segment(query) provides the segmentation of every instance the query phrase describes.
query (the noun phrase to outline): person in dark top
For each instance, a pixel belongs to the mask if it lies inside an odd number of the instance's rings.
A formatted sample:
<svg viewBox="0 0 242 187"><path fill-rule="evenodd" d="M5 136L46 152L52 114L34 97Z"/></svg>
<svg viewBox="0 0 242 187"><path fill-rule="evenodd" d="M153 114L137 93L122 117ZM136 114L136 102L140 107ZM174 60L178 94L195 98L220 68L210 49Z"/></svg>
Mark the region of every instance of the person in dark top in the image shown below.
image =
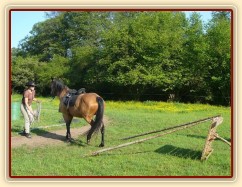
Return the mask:
<svg viewBox="0 0 242 187"><path fill-rule="evenodd" d="M22 133L20 134L22 134L28 138L31 138L30 130L30 126L34 121L35 114L31 106L33 101L40 102L35 97L35 83L31 81L26 84L27 88L24 91L21 106L21 113L23 114L25 122L24 127L24 129Z"/></svg>

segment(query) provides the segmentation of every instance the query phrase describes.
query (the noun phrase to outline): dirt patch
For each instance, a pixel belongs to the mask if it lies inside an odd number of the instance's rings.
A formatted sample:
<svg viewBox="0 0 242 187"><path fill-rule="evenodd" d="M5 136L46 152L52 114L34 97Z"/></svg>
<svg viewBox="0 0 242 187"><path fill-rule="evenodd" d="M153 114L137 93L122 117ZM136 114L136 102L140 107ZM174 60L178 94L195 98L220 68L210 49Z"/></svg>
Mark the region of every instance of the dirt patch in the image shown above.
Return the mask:
<svg viewBox="0 0 242 187"><path fill-rule="evenodd" d="M66 136L66 129L61 129L63 130L50 131L46 131L46 133L42 133L38 135L32 135L32 138L27 138L24 136L20 136L22 135L11 137L11 146L12 148L16 148L22 146L22 145L26 145L29 147L37 147L42 146L59 144L67 141L66 140L65 134ZM79 128L71 128L71 135L74 140L78 138L78 136L84 135L90 128L91 127L90 125L86 125ZM109 122L109 121L105 115L104 119L104 123L106 127L107 126Z"/></svg>

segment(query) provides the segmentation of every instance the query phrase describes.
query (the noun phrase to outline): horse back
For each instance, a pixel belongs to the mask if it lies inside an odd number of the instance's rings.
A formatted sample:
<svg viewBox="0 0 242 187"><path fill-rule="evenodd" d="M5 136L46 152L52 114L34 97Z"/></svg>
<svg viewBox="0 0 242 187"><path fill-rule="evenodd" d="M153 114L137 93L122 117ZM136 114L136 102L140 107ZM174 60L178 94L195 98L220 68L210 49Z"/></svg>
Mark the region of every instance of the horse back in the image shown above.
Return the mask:
<svg viewBox="0 0 242 187"><path fill-rule="evenodd" d="M87 117L92 118L96 113L98 109L97 97L101 97L95 93L85 93L83 94L79 94L77 98L74 106L69 108L69 112L74 116L78 117L82 117L86 118Z"/></svg>

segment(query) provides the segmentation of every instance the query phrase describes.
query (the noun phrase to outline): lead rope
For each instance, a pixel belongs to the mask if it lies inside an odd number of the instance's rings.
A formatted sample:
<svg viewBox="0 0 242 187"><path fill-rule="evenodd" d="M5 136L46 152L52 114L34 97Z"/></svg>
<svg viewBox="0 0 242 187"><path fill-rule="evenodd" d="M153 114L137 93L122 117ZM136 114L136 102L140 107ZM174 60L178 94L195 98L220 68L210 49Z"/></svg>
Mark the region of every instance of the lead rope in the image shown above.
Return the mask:
<svg viewBox="0 0 242 187"><path fill-rule="evenodd" d="M37 121L39 122L40 121L41 107L41 103L39 101L37 111Z"/></svg>

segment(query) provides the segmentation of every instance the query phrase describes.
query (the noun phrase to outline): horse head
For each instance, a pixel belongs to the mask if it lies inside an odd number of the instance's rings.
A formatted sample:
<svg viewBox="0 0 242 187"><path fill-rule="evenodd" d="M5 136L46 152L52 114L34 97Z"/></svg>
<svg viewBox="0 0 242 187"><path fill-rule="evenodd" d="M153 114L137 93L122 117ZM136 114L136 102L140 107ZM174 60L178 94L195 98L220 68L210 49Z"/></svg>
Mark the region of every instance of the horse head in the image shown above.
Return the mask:
<svg viewBox="0 0 242 187"><path fill-rule="evenodd" d="M52 81L51 79L51 84L50 89L51 87L51 96L56 97L54 96L59 96L62 91L65 87L64 83L60 80L52 78L51 77Z"/></svg>

